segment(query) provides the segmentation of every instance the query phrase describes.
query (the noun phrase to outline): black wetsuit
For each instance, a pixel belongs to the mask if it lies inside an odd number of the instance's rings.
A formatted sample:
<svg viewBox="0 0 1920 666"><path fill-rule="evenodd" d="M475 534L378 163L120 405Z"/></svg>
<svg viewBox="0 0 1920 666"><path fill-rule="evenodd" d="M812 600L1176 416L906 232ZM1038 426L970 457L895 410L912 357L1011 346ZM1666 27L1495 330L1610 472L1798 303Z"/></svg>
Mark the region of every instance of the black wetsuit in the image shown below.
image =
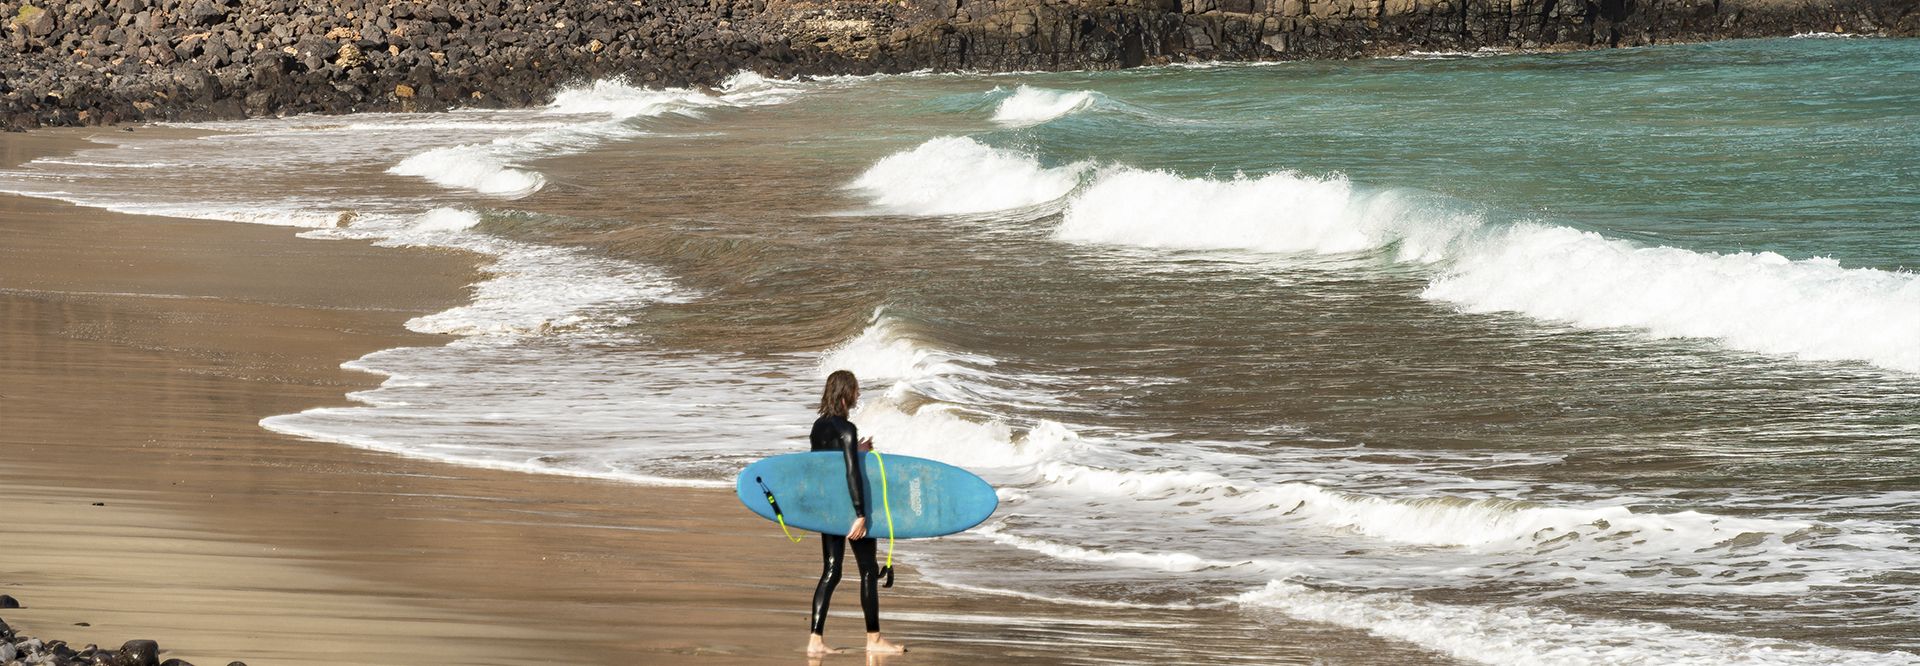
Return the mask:
<svg viewBox="0 0 1920 666"><path fill-rule="evenodd" d="M867 516L867 503L857 427L843 416L821 416L814 424L810 438L812 451L842 452L846 464L848 488L856 516ZM811 619L812 634L822 635L832 592L840 579L844 554L848 541L847 537L823 534L823 571L813 599ZM876 540L871 537L852 541L853 548L861 578L860 595L867 633L879 632L878 607L879 570L876 561Z"/></svg>

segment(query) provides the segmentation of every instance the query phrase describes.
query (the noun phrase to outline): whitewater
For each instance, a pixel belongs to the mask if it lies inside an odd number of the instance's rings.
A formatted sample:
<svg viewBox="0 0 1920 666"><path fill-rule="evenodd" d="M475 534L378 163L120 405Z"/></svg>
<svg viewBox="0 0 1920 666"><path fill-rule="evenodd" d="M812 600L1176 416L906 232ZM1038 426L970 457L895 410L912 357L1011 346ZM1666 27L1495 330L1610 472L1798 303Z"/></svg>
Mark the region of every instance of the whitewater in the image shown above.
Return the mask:
<svg viewBox="0 0 1920 666"><path fill-rule="evenodd" d="M1277 254L1334 254L1380 252L1396 261L1435 265L1436 276L1422 295L1478 312L1509 311L1590 328L1632 327L1654 336L1708 338L1739 349L1819 360L1858 360L1894 370L1920 373L1920 275L1844 266L1826 256L1792 260L1773 252L1717 254L1637 244L1563 226L1525 220L1494 222L1483 208L1426 192L1359 187L1340 174L1321 177L1284 172L1255 177L1201 178L1085 161L1046 167L1037 156L992 147L964 137L941 137L882 159L853 182L878 208L922 216L1038 209L1059 201L1065 213L1053 236L1060 241L1175 250L1229 250Z"/></svg>

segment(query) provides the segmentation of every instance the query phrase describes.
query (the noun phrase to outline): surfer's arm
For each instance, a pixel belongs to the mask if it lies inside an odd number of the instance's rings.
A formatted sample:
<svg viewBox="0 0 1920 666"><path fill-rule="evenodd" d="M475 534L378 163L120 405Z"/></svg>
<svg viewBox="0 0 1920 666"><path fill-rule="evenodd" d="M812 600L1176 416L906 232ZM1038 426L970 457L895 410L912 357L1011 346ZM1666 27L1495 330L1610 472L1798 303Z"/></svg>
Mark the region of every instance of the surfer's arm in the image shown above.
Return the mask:
<svg viewBox="0 0 1920 666"><path fill-rule="evenodd" d="M856 519L868 516L863 469L863 455L858 445L857 431L850 428L840 433L841 447L846 464L848 488Z"/></svg>

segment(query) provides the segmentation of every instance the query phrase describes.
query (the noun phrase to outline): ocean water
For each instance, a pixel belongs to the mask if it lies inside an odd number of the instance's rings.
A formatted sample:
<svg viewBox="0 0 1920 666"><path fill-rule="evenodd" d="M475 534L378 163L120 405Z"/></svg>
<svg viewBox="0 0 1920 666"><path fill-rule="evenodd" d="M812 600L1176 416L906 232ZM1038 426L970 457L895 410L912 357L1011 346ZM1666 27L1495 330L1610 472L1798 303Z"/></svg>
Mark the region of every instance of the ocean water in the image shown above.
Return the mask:
<svg viewBox="0 0 1920 666"><path fill-rule="evenodd" d="M1003 510L977 531L903 550L929 581L961 589L1092 606L1232 609L1249 627L1301 621L1355 628L1460 660L1497 664L1920 663L1920 264L1920 41L1782 39L1566 54L1424 54L1416 59L1175 67L1099 73L903 76L772 82L746 73L713 90L646 90L614 81L580 83L537 110L271 119L99 135L106 146L0 173L0 189L118 210L310 227L305 236L459 248L493 257L471 305L413 320L411 328L456 336L447 347L384 350L350 364L389 377L350 406L272 417L263 427L312 439L473 465L642 483L724 487L745 461L801 448L821 377L851 368L868 388L854 419L883 449L966 465L1001 487Z"/></svg>

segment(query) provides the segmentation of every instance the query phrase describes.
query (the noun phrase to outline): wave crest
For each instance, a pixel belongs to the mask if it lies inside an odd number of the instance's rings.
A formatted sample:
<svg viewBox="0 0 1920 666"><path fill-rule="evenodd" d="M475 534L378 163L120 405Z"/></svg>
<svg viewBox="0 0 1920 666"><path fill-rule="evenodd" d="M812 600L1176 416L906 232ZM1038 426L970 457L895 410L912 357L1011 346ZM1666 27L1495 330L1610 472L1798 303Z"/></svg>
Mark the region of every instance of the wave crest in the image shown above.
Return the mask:
<svg viewBox="0 0 1920 666"><path fill-rule="evenodd" d="M726 79L714 94L692 89L652 89L635 86L619 79L605 79L559 91L552 102L531 117L495 123L482 123L480 127L508 133L489 142L464 144L434 149L407 158L387 171L399 175L421 177L442 186L508 198L521 198L537 192L547 183L544 175L523 165L528 161L580 152L609 141L641 135L642 131L627 124L632 119L670 115L698 117L707 109L758 106L782 103L804 91L798 84L769 80L746 71ZM553 123L551 116L598 116L596 120L562 123Z"/></svg>
<svg viewBox="0 0 1920 666"><path fill-rule="evenodd" d="M939 137L881 159L848 186L885 211L914 215L957 215L987 213L1031 207L1058 200L1079 185L1082 176L1092 165L1084 162L1049 168L1030 154L992 147L967 137Z"/></svg>
<svg viewBox="0 0 1920 666"><path fill-rule="evenodd" d="M1019 85L1011 95L1001 100L992 118L993 122L1005 127L1029 127L1041 124L1093 107L1102 96L1092 91L1063 91Z"/></svg>
<svg viewBox="0 0 1920 666"><path fill-rule="evenodd" d="M431 150L408 157L389 169L388 173L423 178L442 186L509 198L525 197L544 187L547 179L539 172L517 167L493 145L467 144Z"/></svg>
<svg viewBox="0 0 1920 666"><path fill-rule="evenodd" d="M1281 172L1253 179L1240 174L1226 180L1184 178L1168 172L1125 169L1110 171L1069 201L1062 224L1055 231L1056 240L1174 249L1249 250L1258 252L1335 254L1371 250L1396 241L1405 230L1403 219L1416 212L1403 198L1361 194L1342 176L1321 178Z"/></svg>
<svg viewBox="0 0 1920 666"><path fill-rule="evenodd" d="M1474 312L1510 311L1587 328L1632 327L1658 337L1711 338L1738 349L1826 361L1855 360L1894 370L1920 371L1920 276L1872 269L1846 269L1827 257L1794 261L1772 252L1721 254L1639 245L1565 227L1521 224L1467 249L1423 293L1424 297L1454 302Z"/></svg>

